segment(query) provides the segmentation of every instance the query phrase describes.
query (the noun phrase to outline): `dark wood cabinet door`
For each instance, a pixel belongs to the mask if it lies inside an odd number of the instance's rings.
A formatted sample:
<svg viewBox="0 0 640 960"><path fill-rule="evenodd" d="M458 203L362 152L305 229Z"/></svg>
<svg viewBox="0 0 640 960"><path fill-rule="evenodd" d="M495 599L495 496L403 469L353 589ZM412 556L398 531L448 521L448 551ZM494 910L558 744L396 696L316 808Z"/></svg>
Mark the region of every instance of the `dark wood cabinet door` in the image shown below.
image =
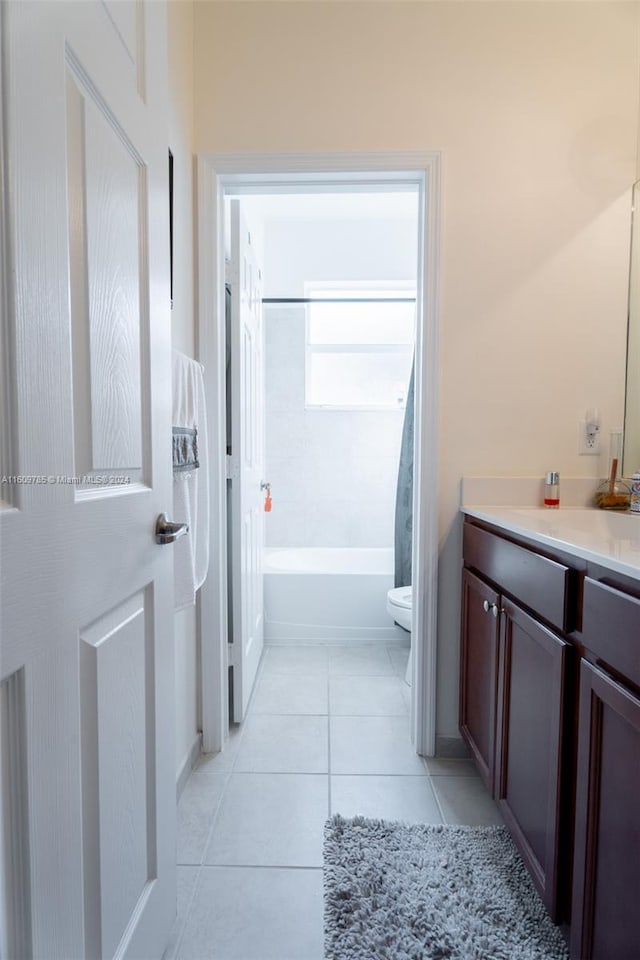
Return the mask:
<svg viewBox="0 0 640 960"><path fill-rule="evenodd" d="M640 700L598 668L583 659L580 672L580 703L571 949L572 955L581 960L639 960L640 949Z"/></svg>
<svg viewBox="0 0 640 960"><path fill-rule="evenodd" d="M481 774L491 792L493 792L496 699L498 673L499 620L493 615L494 608L499 611L499 595L485 583L468 571L464 569L462 587L461 658L460 679L460 729L473 754Z"/></svg>
<svg viewBox="0 0 640 960"><path fill-rule="evenodd" d="M562 741L565 718L565 672L569 647L563 640L508 600L504 600L496 744L495 796L502 813L552 919L561 920L558 890L558 878L562 788Z"/></svg>

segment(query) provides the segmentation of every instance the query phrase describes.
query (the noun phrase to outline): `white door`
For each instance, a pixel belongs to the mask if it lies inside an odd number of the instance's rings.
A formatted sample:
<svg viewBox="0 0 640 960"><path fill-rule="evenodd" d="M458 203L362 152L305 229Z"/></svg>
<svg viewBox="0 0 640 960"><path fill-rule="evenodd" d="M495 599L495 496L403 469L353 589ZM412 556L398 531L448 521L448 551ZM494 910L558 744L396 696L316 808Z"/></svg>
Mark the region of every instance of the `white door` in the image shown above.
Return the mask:
<svg viewBox="0 0 640 960"><path fill-rule="evenodd" d="M2 9L6 168L7 277L11 277L0 331L7 355L0 433L12 441L2 446L0 523L1 623L1 757L3 837L1 853L0 954L4 959L161 958L175 914L175 801L171 546L158 546L154 537L156 517L171 504L167 141L164 122L166 103L166 23L162 2L9 2Z"/></svg>
<svg viewBox="0 0 640 960"><path fill-rule="evenodd" d="M231 534L230 538L232 599L229 659L233 669L233 720L240 723L245 715L263 648L263 590L262 555L264 540L264 493L261 489L264 460L261 275L250 233L242 217L239 200L231 200L231 408Z"/></svg>

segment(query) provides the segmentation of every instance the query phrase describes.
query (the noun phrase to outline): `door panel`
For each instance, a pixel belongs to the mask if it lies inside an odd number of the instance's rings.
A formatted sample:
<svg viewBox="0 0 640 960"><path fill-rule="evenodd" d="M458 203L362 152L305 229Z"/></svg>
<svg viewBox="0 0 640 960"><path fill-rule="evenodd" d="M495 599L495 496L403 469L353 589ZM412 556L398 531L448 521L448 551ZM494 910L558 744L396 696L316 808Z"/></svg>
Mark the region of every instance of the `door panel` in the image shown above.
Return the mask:
<svg viewBox="0 0 640 960"><path fill-rule="evenodd" d="M3 63L8 83L5 105L7 243L12 279L2 341L10 345L10 402L15 434L0 506L1 672L4 728L0 737L3 815L15 826L2 840L0 886L11 893L0 905L5 955L53 959L161 957L175 914L175 778L173 740L173 578L171 549L154 543L155 519L171 504L167 142L166 133L166 29L163 3L10 3L2 8ZM11 475L36 478L28 483L11 482Z"/></svg>
<svg viewBox="0 0 640 960"><path fill-rule="evenodd" d="M261 274L249 231L242 217L239 200L231 200L231 341L232 363L231 457L234 464L231 483L231 534L233 626L230 649L230 662L233 668L233 720L238 723L244 719L263 648L263 590L262 557L264 538L263 498L260 483L263 478L264 444L263 407Z"/></svg>
<svg viewBox="0 0 640 960"><path fill-rule="evenodd" d="M149 621L150 598L141 593L126 601L80 633L81 714L82 734L84 856L85 870L85 910L87 953L91 956L113 956L147 883L155 876L155 837L147 832L147 807L154 808L153 757L148 748L153 741L153 730L148 729L148 721L153 722L151 695L146 676L152 653L153 638ZM118 784L118 790L104 790L103 784Z"/></svg>
<svg viewBox="0 0 640 960"><path fill-rule="evenodd" d="M107 468L139 468L141 460L140 411L140 268L138 251L143 242L138 221L139 208L144 198L144 176L131 144L122 141L100 110L85 100L84 121L85 140L84 147L85 168L87 275L90 326L89 341L91 384L92 467L95 471Z"/></svg>
<svg viewBox="0 0 640 960"><path fill-rule="evenodd" d="M141 292L147 285L139 253L146 250L146 230L140 216L145 200L145 172L133 145L112 125L104 105L95 100L69 68L67 84L68 148L69 232L74 254L71 264L74 296L72 307L75 446L76 467L82 477L107 471L133 471L139 479L142 466L141 349Z"/></svg>
<svg viewBox="0 0 640 960"><path fill-rule="evenodd" d="M600 960L637 956L640 937L640 916L638 910L638 891L640 887L640 837L638 829L638 806L640 799L640 699L595 666L583 660L581 667L573 901L571 936L572 955L589 960Z"/></svg>
<svg viewBox="0 0 640 960"><path fill-rule="evenodd" d="M564 679L569 648L565 641L535 620L506 598L503 602L504 628L499 687L496 753L496 799L507 824L528 866L552 919L558 919L558 890L560 811L563 779L562 747L565 718Z"/></svg>
<svg viewBox="0 0 640 960"><path fill-rule="evenodd" d="M478 578L465 569L463 573L462 590L461 671L460 676L460 729L472 751L489 791L493 793L496 702L498 672L499 620L493 616L493 608L498 608L499 594Z"/></svg>

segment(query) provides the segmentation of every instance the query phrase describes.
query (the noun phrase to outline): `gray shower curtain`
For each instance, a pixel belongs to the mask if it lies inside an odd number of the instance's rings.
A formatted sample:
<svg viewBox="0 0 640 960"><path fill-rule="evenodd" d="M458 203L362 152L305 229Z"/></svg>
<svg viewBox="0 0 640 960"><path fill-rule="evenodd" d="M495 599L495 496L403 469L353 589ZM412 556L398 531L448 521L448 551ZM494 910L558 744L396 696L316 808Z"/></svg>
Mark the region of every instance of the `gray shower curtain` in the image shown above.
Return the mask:
<svg viewBox="0 0 640 960"><path fill-rule="evenodd" d="M407 398L400 452L395 515L395 587L410 586L412 581L412 535L413 513L413 472L414 450L414 361L412 367Z"/></svg>

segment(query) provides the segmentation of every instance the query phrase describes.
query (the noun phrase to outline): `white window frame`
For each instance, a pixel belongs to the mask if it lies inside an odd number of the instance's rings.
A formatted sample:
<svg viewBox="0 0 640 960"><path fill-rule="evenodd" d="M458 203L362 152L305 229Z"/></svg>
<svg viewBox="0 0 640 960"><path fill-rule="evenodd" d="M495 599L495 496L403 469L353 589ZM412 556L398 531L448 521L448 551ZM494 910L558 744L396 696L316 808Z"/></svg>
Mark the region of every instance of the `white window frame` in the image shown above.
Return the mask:
<svg viewBox="0 0 640 960"><path fill-rule="evenodd" d="M413 354L415 348L416 330L416 317L414 316L413 342L409 344L366 344L362 343L310 344L310 326L312 303L307 303L305 309L305 410L330 412L377 412L404 411L406 407L406 395L403 404L322 404L309 402L308 391L311 374L311 357L313 353L402 353ZM382 281L306 281L304 285L304 298L311 299L318 291L333 293L337 296L345 292L360 291L364 294L373 291L380 294L381 300L385 292L402 292L413 298L417 297L415 284L404 282Z"/></svg>

